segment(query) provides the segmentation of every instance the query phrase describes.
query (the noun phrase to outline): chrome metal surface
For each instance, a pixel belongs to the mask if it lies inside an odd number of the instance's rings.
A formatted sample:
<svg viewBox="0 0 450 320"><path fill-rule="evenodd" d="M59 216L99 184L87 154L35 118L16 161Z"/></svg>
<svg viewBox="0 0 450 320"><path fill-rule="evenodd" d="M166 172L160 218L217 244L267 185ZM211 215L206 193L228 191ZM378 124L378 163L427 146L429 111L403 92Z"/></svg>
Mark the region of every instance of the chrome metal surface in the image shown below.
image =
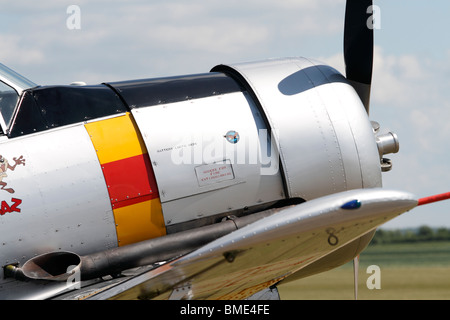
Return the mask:
<svg viewBox="0 0 450 320"><path fill-rule="evenodd" d="M149 153L159 190L166 226L202 218L217 214L271 202L284 198L283 184L278 164L278 156L274 153L270 154L271 136L253 102L245 92L238 92L143 108L131 109L138 125ZM240 137L234 142L230 142L226 135L232 131Z"/></svg>

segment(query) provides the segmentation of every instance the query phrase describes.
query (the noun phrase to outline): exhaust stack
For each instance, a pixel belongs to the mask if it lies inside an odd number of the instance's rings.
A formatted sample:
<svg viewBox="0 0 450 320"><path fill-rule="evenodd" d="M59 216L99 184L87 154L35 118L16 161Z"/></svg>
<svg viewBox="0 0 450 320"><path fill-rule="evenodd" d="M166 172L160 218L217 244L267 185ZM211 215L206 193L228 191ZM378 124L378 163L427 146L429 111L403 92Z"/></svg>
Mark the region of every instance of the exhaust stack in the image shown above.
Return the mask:
<svg viewBox="0 0 450 320"><path fill-rule="evenodd" d="M125 270L171 259L193 251L205 244L256 221L275 213L287 207L271 209L239 218L231 217L224 218L222 222L199 228L144 241L137 243L83 256L67 251L51 252L40 255L30 259L21 267L10 265L4 267L5 276L27 281L32 280L66 281L77 272L80 272L81 280L88 280L108 275L115 276Z"/></svg>

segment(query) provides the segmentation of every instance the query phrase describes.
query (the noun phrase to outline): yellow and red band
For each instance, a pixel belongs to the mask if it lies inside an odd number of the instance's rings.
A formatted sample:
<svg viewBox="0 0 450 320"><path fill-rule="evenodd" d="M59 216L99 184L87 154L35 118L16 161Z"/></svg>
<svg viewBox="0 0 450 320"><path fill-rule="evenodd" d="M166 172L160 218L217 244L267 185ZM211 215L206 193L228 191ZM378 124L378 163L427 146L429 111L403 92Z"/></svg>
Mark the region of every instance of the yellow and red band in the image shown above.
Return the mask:
<svg viewBox="0 0 450 320"><path fill-rule="evenodd" d="M126 115L90 123L85 125L96 151L103 173L107 185L114 216L118 241L118 245L121 246L164 235L166 232L158 190L148 153L137 126L130 114L126 113Z"/></svg>

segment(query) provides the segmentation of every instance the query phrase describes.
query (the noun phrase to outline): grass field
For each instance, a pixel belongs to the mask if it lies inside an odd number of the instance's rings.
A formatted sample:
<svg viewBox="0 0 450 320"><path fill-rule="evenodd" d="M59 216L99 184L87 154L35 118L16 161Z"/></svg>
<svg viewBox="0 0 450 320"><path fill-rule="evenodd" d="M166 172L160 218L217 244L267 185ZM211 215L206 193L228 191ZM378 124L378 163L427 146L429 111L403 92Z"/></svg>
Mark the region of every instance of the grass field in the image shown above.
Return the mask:
<svg viewBox="0 0 450 320"><path fill-rule="evenodd" d="M379 299L388 300L425 300L429 299L436 300L450 300L450 242L421 242L423 243L396 244L369 246L360 256L360 266L358 276L358 298L362 300L375 300ZM304 279L299 280L279 286L281 299L286 300L312 299L317 300L354 299L353 282L353 271L352 262L336 269ZM377 265L380 269L380 289L369 289L365 282L372 276L372 272L366 273L369 265Z"/></svg>

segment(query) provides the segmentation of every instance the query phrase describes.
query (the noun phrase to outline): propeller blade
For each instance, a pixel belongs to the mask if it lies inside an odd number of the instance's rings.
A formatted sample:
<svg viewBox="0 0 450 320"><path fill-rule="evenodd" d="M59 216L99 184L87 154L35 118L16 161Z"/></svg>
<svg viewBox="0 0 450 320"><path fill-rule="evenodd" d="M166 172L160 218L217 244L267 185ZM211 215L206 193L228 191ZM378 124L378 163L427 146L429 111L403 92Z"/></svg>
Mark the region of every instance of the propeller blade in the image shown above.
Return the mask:
<svg viewBox="0 0 450 320"><path fill-rule="evenodd" d="M354 296L355 300L358 300L358 280L359 262L359 255L353 259L353 263L354 281Z"/></svg>
<svg viewBox="0 0 450 320"><path fill-rule="evenodd" d="M372 79L373 57L373 28L370 20L372 13L373 0L347 0L346 6L344 32L344 58L346 69L346 77L359 95L368 114L369 112L370 92Z"/></svg>

